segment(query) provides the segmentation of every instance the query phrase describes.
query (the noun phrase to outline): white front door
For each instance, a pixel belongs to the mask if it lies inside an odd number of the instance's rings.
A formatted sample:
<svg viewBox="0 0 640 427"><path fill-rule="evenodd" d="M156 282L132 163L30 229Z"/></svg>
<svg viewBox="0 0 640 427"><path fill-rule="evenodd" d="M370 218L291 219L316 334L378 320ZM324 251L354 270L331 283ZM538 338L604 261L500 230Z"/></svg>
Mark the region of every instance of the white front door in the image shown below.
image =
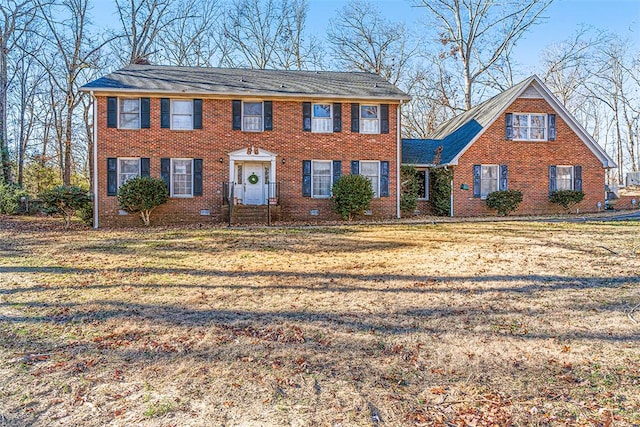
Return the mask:
<svg viewBox="0 0 640 427"><path fill-rule="evenodd" d="M243 169L244 194L243 203L247 205L260 205L265 204L264 179L264 167L259 163L245 163Z"/></svg>

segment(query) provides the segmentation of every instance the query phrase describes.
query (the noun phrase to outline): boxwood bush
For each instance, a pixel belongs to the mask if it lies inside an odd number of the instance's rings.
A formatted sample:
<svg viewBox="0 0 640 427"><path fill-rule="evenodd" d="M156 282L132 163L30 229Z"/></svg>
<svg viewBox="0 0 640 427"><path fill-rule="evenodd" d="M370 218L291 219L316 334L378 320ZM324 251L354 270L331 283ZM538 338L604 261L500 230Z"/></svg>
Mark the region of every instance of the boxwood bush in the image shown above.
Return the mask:
<svg viewBox="0 0 640 427"><path fill-rule="evenodd" d="M64 220L65 224L65 228L69 228L71 220L76 213L81 210L86 209L91 202L91 198L87 192L81 188L76 186L59 186L40 193L39 197L42 203L42 211L50 215L61 216Z"/></svg>
<svg viewBox="0 0 640 427"><path fill-rule="evenodd" d="M561 206L567 210L573 206L581 202L584 198L584 194L582 191L564 190L556 190L551 193L550 197L550 201Z"/></svg>
<svg viewBox="0 0 640 427"><path fill-rule="evenodd" d="M128 180L120 186L117 195L119 207L129 213L135 214L139 214L145 226L150 225L150 215L155 208L167 202L169 194L166 183L161 179L150 177L142 177L138 176Z"/></svg>
<svg viewBox="0 0 640 427"><path fill-rule="evenodd" d="M374 195L371 183L367 178L361 175L345 175L335 182L332 187L332 207L335 212L341 215L342 219L351 221L355 215L359 215L363 214L365 210L369 209L371 201Z"/></svg>
<svg viewBox="0 0 640 427"><path fill-rule="evenodd" d="M517 208L523 199L523 195L521 191L517 190L504 190L502 191L496 191L489 194L486 199L486 203L489 208L497 210L498 216L505 216L517 209Z"/></svg>

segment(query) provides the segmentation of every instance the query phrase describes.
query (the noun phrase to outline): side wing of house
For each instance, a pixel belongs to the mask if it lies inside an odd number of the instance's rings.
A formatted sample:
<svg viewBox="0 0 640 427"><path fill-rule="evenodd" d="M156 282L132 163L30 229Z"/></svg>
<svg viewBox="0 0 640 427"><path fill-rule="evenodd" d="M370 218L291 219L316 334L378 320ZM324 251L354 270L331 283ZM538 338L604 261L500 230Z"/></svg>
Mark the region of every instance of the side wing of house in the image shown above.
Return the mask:
<svg viewBox="0 0 640 427"><path fill-rule="evenodd" d="M534 77L530 84L510 99L486 127L452 162L454 171L453 194L453 211L455 216L470 216L491 215L496 213L486 207L485 198L492 191L510 189L523 191L523 200L515 215L567 213L559 206L549 202L550 193L556 190L570 190L583 191L585 196L582 202L573 208L581 212L595 212L604 204L606 168L615 166L612 161L548 91L538 79Z"/></svg>

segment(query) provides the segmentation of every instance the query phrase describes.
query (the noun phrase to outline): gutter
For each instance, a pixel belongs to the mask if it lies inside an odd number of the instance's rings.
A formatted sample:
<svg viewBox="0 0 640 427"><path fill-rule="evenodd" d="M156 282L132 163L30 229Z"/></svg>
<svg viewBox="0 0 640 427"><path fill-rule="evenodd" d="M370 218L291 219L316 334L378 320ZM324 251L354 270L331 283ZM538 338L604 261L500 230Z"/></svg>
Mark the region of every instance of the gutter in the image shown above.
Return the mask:
<svg viewBox="0 0 640 427"><path fill-rule="evenodd" d="M401 146L402 141L401 136L401 108L402 102L401 100L397 107L397 135L396 170L396 216L398 219L401 218L400 204L401 198Z"/></svg>
<svg viewBox="0 0 640 427"><path fill-rule="evenodd" d="M97 145L98 141L97 136L98 136L97 129L98 111L97 99L95 96L93 91L90 91L90 95L92 99L93 103L93 170L94 210L94 214L93 221L94 229L98 229L99 224L98 219L98 154Z"/></svg>

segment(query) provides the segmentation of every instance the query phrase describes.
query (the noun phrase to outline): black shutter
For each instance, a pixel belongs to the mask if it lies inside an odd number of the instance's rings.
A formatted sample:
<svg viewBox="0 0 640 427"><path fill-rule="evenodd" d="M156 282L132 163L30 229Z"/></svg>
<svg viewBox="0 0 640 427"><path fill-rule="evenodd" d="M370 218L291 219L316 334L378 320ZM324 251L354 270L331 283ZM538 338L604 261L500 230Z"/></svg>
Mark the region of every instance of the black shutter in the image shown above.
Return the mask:
<svg viewBox="0 0 640 427"><path fill-rule="evenodd" d="M553 193L557 189L556 184L557 186L556 179L556 166L552 165L550 166L549 167L549 194Z"/></svg>
<svg viewBox="0 0 640 427"><path fill-rule="evenodd" d="M170 99L168 98L161 98L160 103L161 106L160 121L161 128L170 128Z"/></svg>
<svg viewBox="0 0 640 427"><path fill-rule="evenodd" d="M107 97L107 128L117 128L117 97Z"/></svg>
<svg viewBox="0 0 640 427"><path fill-rule="evenodd" d="M194 196L202 196L203 192L203 159L193 159L193 192Z"/></svg>
<svg viewBox="0 0 640 427"><path fill-rule="evenodd" d="M355 160L351 161L351 167L350 167L352 176L353 175L359 175L359 161Z"/></svg>
<svg viewBox="0 0 640 427"><path fill-rule="evenodd" d="M239 100L233 100L232 103L232 129L235 130L241 130L242 128L242 116L241 112L242 106L242 102Z"/></svg>
<svg viewBox="0 0 640 427"><path fill-rule="evenodd" d="M117 158L107 158L107 196L115 196L117 193Z"/></svg>
<svg viewBox="0 0 640 427"><path fill-rule="evenodd" d="M582 181L582 166L578 165L577 165L575 166L574 167L574 191L582 191L582 186L583 188Z"/></svg>
<svg viewBox="0 0 640 427"><path fill-rule="evenodd" d="M388 134L389 132L389 104L381 104L380 107L381 120L380 125L380 130L382 134Z"/></svg>
<svg viewBox="0 0 640 427"><path fill-rule="evenodd" d="M302 197L311 197L311 160L303 160L302 165Z"/></svg>
<svg viewBox="0 0 640 427"><path fill-rule="evenodd" d="M142 129L146 129L150 128L150 98L140 98L140 109L141 115L140 113L141 121L140 126Z"/></svg>
<svg viewBox="0 0 640 427"><path fill-rule="evenodd" d="M311 103L309 102L303 102L302 105L302 109L303 123L302 130L307 132L311 131Z"/></svg>
<svg viewBox="0 0 640 427"><path fill-rule="evenodd" d="M333 132L342 132L342 104L340 103L334 103L333 106Z"/></svg>
<svg viewBox="0 0 640 427"><path fill-rule="evenodd" d="M145 177L150 177L150 159L148 158L141 158L140 161L140 176Z"/></svg>
<svg viewBox="0 0 640 427"><path fill-rule="evenodd" d="M161 161L161 177L164 181L167 186L168 189L170 189L170 158L162 158Z"/></svg>
<svg viewBox="0 0 640 427"><path fill-rule="evenodd" d="M473 198L477 198L481 197L481 165L474 165L473 168Z"/></svg>
<svg viewBox="0 0 640 427"><path fill-rule="evenodd" d="M272 101L264 101L263 103L264 115L264 129L265 131L269 131L273 130L273 112Z"/></svg>
<svg viewBox="0 0 640 427"><path fill-rule="evenodd" d="M380 161L380 197L389 197L389 161Z"/></svg>
<svg viewBox="0 0 640 427"><path fill-rule="evenodd" d="M548 117L548 140L553 141L555 141L556 137L556 115L554 114L549 114Z"/></svg>
<svg viewBox="0 0 640 427"><path fill-rule="evenodd" d="M342 161L338 160L334 160L333 163L333 180L332 182L334 183L340 179L342 175Z"/></svg>
<svg viewBox="0 0 640 427"><path fill-rule="evenodd" d="M500 191L504 191L508 190L508 166L506 165L500 165L500 174L499 189Z"/></svg>
<svg viewBox="0 0 640 427"><path fill-rule="evenodd" d="M352 103L351 106L351 131L355 133L359 133L359 108L360 108L358 103Z"/></svg>
<svg viewBox="0 0 640 427"><path fill-rule="evenodd" d="M505 136L507 140L512 140L513 138L513 114L511 113L506 113L505 116Z"/></svg>
<svg viewBox="0 0 640 427"><path fill-rule="evenodd" d="M193 102L193 129L202 129L202 109L203 103L202 99L194 99Z"/></svg>

